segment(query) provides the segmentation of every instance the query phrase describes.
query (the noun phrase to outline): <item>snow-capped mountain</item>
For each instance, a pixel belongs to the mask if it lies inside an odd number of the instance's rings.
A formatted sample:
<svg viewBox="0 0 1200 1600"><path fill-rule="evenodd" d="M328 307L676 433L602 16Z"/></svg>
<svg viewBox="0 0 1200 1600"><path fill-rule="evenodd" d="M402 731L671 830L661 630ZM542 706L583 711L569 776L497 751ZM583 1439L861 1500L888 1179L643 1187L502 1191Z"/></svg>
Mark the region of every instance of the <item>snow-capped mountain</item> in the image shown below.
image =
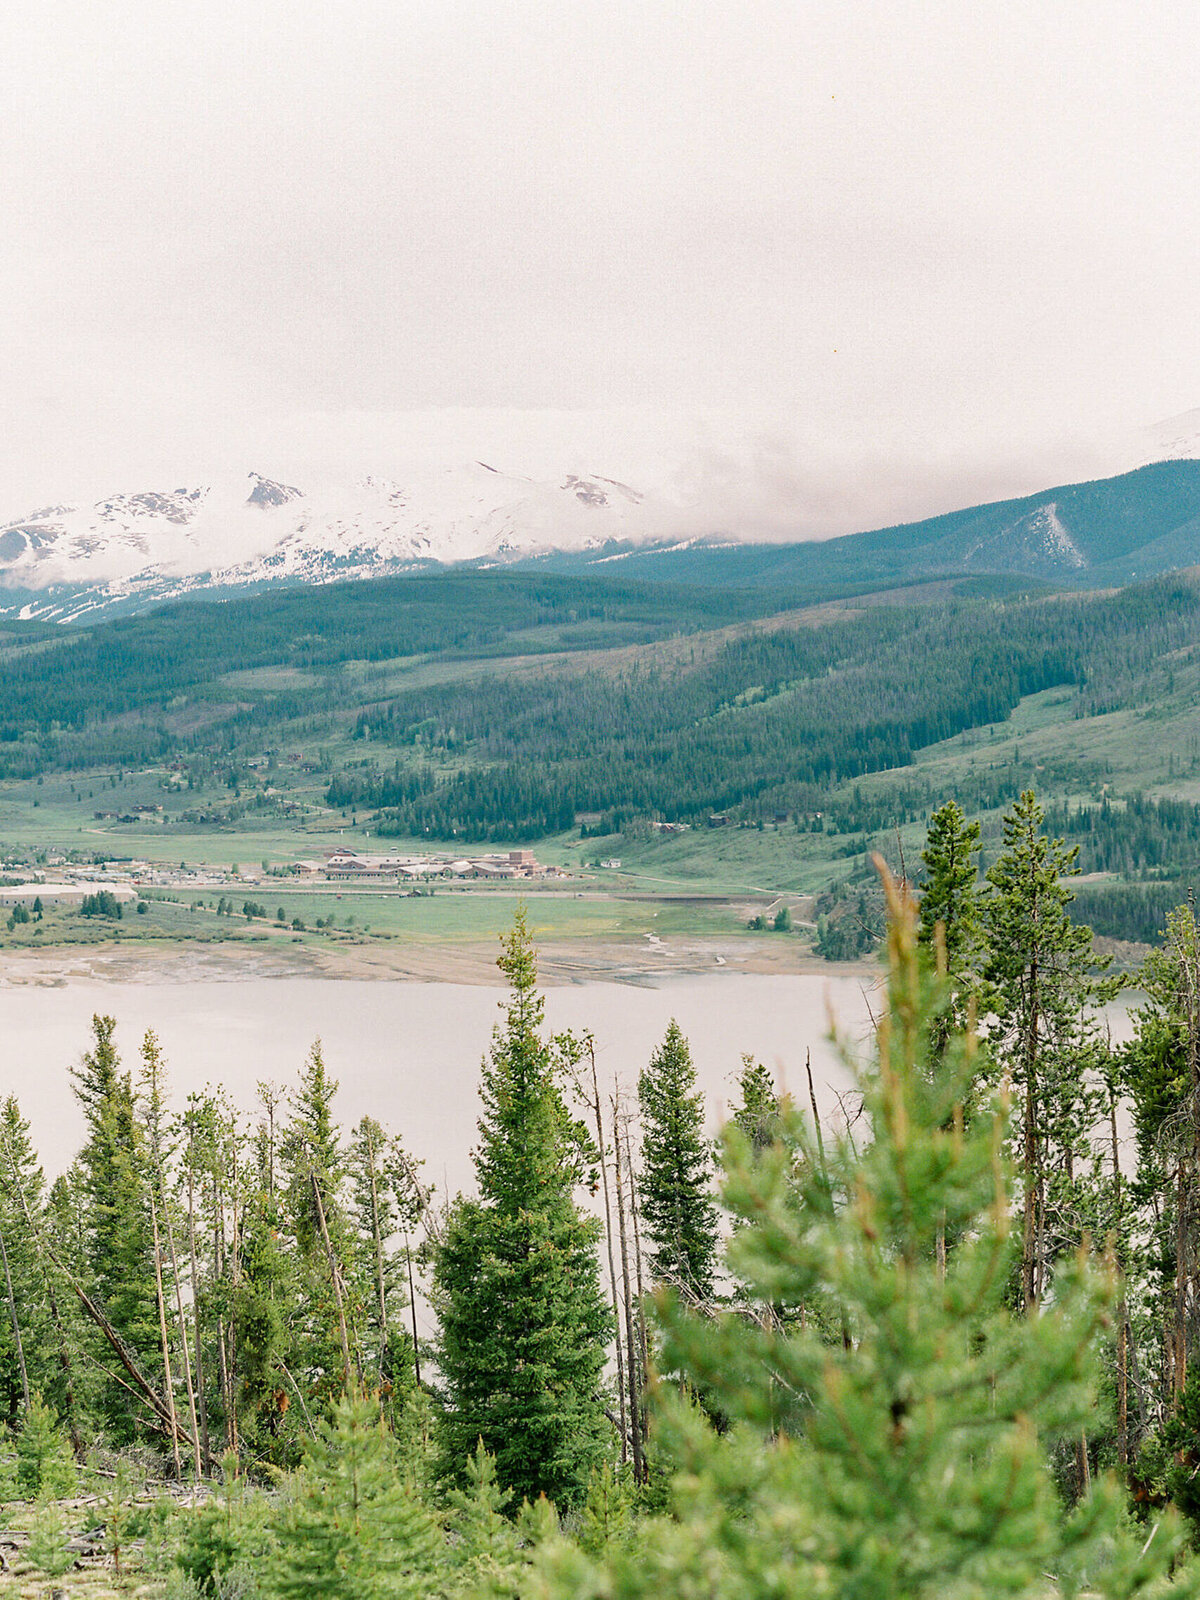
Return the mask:
<svg viewBox="0 0 1200 1600"><path fill-rule="evenodd" d="M1200 458L1200 409L1193 409L1162 421L1143 431L1139 436L1139 463L1163 460Z"/></svg>
<svg viewBox="0 0 1200 1600"><path fill-rule="evenodd" d="M610 478L569 474L548 483L508 474L478 461L464 467L394 482L368 477L350 490L306 490L253 474L238 484L114 495L91 505L46 507L0 525L0 588L13 592L14 603L0 610L64 622L204 589L244 587L282 580L317 582L382 575L424 564L510 559L547 550L583 550L617 540L637 543L655 536L658 521L642 492Z"/></svg>

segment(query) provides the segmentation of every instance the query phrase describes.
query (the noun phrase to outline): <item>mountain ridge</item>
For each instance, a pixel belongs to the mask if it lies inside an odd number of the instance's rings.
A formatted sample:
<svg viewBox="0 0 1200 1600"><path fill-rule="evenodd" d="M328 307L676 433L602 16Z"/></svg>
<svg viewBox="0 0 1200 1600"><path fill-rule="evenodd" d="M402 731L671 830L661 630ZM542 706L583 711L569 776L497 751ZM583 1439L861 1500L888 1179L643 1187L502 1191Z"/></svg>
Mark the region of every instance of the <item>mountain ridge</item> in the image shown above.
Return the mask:
<svg viewBox="0 0 1200 1600"><path fill-rule="evenodd" d="M765 544L739 540L727 531L681 537L663 533L667 511L654 497L611 477L570 473L547 482L507 473L486 462L397 482L368 476L351 491L312 492L251 472L249 492L190 488L111 495L89 507L49 506L0 526L0 613L48 621L87 622L192 595L252 592L278 583L307 584L382 577L452 566L533 565L564 571L623 570L628 576L736 586L901 584L930 577L1001 575L1067 587L1125 583L1200 563L1200 459L1174 457L1123 473L822 541Z"/></svg>

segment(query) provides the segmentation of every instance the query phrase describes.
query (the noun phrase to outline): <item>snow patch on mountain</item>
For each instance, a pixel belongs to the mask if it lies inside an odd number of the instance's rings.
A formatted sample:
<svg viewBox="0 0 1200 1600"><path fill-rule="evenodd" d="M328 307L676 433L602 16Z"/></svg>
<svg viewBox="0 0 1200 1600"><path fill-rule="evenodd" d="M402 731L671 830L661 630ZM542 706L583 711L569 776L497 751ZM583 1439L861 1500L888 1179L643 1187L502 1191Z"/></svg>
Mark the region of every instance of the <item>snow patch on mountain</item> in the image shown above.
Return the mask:
<svg viewBox="0 0 1200 1600"><path fill-rule="evenodd" d="M119 602L170 598L203 587L247 587L280 580L317 582L382 575L423 564L508 559L549 550L585 550L620 541L637 544L658 537L664 514L638 490L613 478L569 473L549 483L507 473L486 463L475 461L459 468L407 476L403 482L369 476L350 488L304 489L252 473L248 483L115 494L91 505L46 507L0 525L0 587L45 594L30 614L72 619Z"/></svg>
<svg viewBox="0 0 1200 1600"><path fill-rule="evenodd" d="M1143 465L1162 460L1194 459L1200 458L1200 407L1165 419L1139 432L1134 442L1136 465Z"/></svg>
<svg viewBox="0 0 1200 1600"><path fill-rule="evenodd" d="M1082 570L1089 564L1086 557L1058 515L1057 502L1049 501L964 551L962 559L965 566L977 570L1002 570L1049 578L1065 576Z"/></svg>

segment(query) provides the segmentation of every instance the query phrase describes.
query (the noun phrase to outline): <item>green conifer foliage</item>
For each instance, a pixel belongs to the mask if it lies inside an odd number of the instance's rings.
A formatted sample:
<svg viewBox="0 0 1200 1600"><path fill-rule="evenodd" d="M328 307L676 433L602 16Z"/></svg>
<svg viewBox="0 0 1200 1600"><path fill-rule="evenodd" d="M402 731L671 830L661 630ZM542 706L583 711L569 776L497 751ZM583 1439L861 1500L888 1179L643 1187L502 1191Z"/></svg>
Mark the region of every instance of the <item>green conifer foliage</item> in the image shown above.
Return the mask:
<svg viewBox="0 0 1200 1600"><path fill-rule="evenodd" d="M175 1563L203 1595L221 1594L231 1574L241 1570L262 1574L274 1551L274 1539L268 1527L268 1503L263 1495L249 1491L245 1476L240 1473L236 1453L228 1451L221 1461L222 1472L216 1492L184 1519Z"/></svg>
<svg viewBox="0 0 1200 1600"><path fill-rule="evenodd" d="M449 1560L457 1580L457 1588L477 1596L481 1592L509 1595L515 1590L521 1565L518 1530L504 1514L508 1495L497 1479L495 1460L479 1445L466 1462L463 1486L449 1490Z"/></svg>
<svg viewBox="0 0 1200 1600"><path fill-rule="evenodd" d="M983 975L988 986L989 1046L1015 1086L1023 1195L1022 1296L1028 1309L1045 1293L1056 1253L1078 1242L1078 1228L1072 1226L1075 1172L1088 1155L1088 1133L1100 1115L1092 1069L1099 1065L1094 1011L1115 993L1120 983L1099 977L1106 964L1092 954L1092 930L1071 920L1068 908L1074 896L1065 880L1078 873L1077 850L1043 834L1043 811L1032 790L1024 792L1003 820L1004 848L986 877L991 889L982 911L988 951Z"/></svg>
<svg viewBox="0 0 1200 1600"><path fill-rule="evenodd" d="M650 1245L650 1267L658 1284L671 1284L698 1301L707 1301L712 1295L718 1232L716 1210L711 1194L713 1160L710 1146L704 1135L704 1107L687 1041L673 1019L661 1044L638 1079L642 1140L639 1200Z"/></svg>
<svg viewBox="0 0 1200 1600"><path fill-rule="evenodd" d="M398 1472L393 1442L382 1423L377 1403L361 1399L343 1399L335 1406L331 1422L322 1424L309 1447L306 1463L276 1524L278 1547L271 1577L271 1591L283 1600L403 1600L436 1592L432 1578L442 1542L432 1518L406 1488Z"/></svg>
<svg viewBox="0 0 1200 1600"><path fill-rule="evenodd" d="M968 824L956 801L950 800L932 814L921 859L926 870L919 905L919 942L926 947L933 947L937 928L941 927L947 970L956 979L971 969L978 955L982 931L978 871L981 828L977 821Z"/></svg>
<svg viewBox="0 0 1200 1600"><path fill-rule="evenodd" d="M58 1578L71 1569L77 1559L75 1551L67 1548L71 1530L66 1514L56 1502L49 1501L41 1507L33 1523L24 1554L32 1565L49 1578Z"/></svg>
<svg viewBox="0 0 1200 1600"><path fill-rule="evenodd" d="M608 1461L594 1471L588 1485L588 1493L580 1514L577 1538L582 1550L593 1556L601 1556L614 1547L630 1542L634 1534L634 1511L635 1495L633 1485Z"/></svg>
<svg viewBox="0 0 1200 1600"><path fill-rule="evenodd" d="M277 1465L297 1465L304 1418L292 1411L294 1397L285 1369L290 1369L294 1343L289 1314L296 1305L299 1289L296 1264L283 1245L281 1211L276 1197L264 1191L252 1195L242 1218L240 1275L231 1297L238 1340L238 1417L243 1441L254 1456Z"/></svg>
<svg viewBox="0 0 1200 1600"><path fill-rule="evenodd" d="M0 1106L0 1363L0 1415L14 1424L29 1395L39 1390L59 1412L68 1412L68 1384L61 1365L62 1344L51 1310L51 1299L59 1306L62 1286L49 1283L50 1262L38 1245L44 1199L44 1177L31 1143L29 1124L22 1116L16 1099L10 1096Z"/></svg>
<svg viewBox="0 0 1200 1600"><path fill-rule="evenodd" d="M1197 1339L1196 1306L1200 1276L1196 1226L1200 1217L1200 934L1193 907L1185 904L1168 916L1165 941L1145 962L1137 982L1148 998L1134 1013L1136 1034L1124 1052L1123 1079L1132 1101L1137 1150L1133 1197L1145 1221L1131 1263L1146 1282L1145 1308L1149 1313L1145 1354L1153 1365L1160 1352L1163 1367L1158 1422L1169 1408L1182 1404L1185 1384L1193 1391L1189 1402L1193 1420L1200 1420L1200 1389L1192 1383Z"/></svg>
<svg viewBox="0 0 1200 1600"><path fill-rule="evenodd" d="M83 1109L88 1137L78 1161L85 1203L84 1248L91 1286L111 1324L130 1348L151 1367L156 1357L158 1329L149 1204L149 1184L142 1121L138 1114L131 1074L122 1069L114 1041L115 1021L110 1017L93 1017L94 1047L72 1071L76 1095ZM110 1419L115 1428L129 1420L128 1406L113 1393Z"/></svg>
<svg viewBox="0 0 1200 1600"><path fill-rule="evenodd" d="M481 1138L475 1161L480 1198L457 1200L434 1254L433 1297L440 1321L439 1365L447 1397L442 1429L443 1467L454 1478L479 1442L496 1458L499 1480L518 1502L544 1493L562 1506L582 1499L589 1474L602 1455L605 1433L602 1388L605 1343L611 1320L601 1289L596 1252L600 1226L578 1208L573 1194L594 1152L585 1130L569 1115L561 1090L561 1071L553 1045L542 1037L543 1003L537 991L535 955L522 911L498 961L510 984L504 1026L496 1028L490 1059L483 1064Z"/></svg>
<svg viewBox="0 0 1200 1600"><path fill-rule="evenodd" d="M30 1499L65 1496L73 1491L75 1483L74 1465L70 1451L52 1411L35 1395L32 1399L16 1441L17 1485L23 1496Z"/></svg>
<svg viewBox="0 0 1200 1600"><path fill-rule="evenodd" d="M725 1201L741 1223L730 1243L731 1268L765 1301L803 1302L820 1293L841 1307L845 1336L831 1342L815 1328L695 1315L671 1295L662 1299L667 1361L717 1398L732 1427L720 1438L685 1398L664 1394L656 1432L676 1464L674 1517L649 1524L636 1550L591 1567L561 1545L542 1558L540 1597L570 1594L577 1600L719 1596L724 1600L989 1600L1005 1594L1036 1600L1083 1591L1116 1598L1142 1594L1166 1573L1181 1549L1181 1528L1168 1516L1150 1537L1126 1534L1121 1493L1102 1479L1071 1515L1064 1510L1047 1469L1046 1452L1059 1438L1076 1439L1093 1408L1092 1346L1109 1319L1114 1284L1081 1257L1057 1275L1054 1302L1029 1319L1005 1304L1009 1267L1017 1248L1004 1150L1004 1107L965 1120L961 1111L977 1071L972 1040L952 1034L932 1071L929 1019L945 1004L945 984L918 955L915 911L891 891L889 1004L877 1030L877 1063L859 1074L867 1127L826 1128L822 1145L794 1107L784 1107L785 1142L756 1156L736 1125L727 1130ZM943 1225L959 1240L942 1270L936 1244ZM1184 1576L1177 1593L1195 1594L1196 1578Z"/></svg>
<svg viewBox="0 0 1200 1600"><path fill-rule="evenodd" d="M353 1240L343 1196L346 1172L341 1133L332 1108L339 1086L326 1069L319 1040L310 1049L292 1104L292 1115L282 1143L281 1158L288 1177L287 1194L291 1228L298 1248L298 1271L305 1303L302 1362L310 1378L310 1392L317 1405L322 1407L360 1378L357 1332L362 1312L352 1268Z"/></svg>
<svg viewBox="0 0 1200 1600"><path fill-rule="evenodd" d="M320 1041L315 1041L306 1060L292 1104L292 1115L283 1144L283 1158L289 1177L289 1196L295 1233L302 1252L309 1256L322 1253L321 1209L331 1236L343 1234L340 1186L345 1171L340 1134L332 1109L339 1086L326 1069Z"/></svg>
<svg viewBox="0 0 1200 1600"><path fill-rule="evenodd" d="M418 1222L428 1197L419 1179L419 1164L411 1159L399 1141L370 1116L362 1118L354 1130L347 1163L351 1188L350 1211L355 1233L355 1252L358 1275L357 1299L362 1308L364 1376L370 1387L386 1386L392 1394L409 1390L414 1379L414 1354L405 1316L409 1301L407 1285L409 1258L399 1235L407 1238Z"/></svg>
<svg viewBox="0 0 1200 1600"><path fill-rule="evenodd" d="M750 1055L743 1055L742 1069L737 1079L741 1102L732 1109L732 1118L755 1152L768 1148L779 1140L780 1132L780 1103L773 1078L768 1068Z"/></svg>

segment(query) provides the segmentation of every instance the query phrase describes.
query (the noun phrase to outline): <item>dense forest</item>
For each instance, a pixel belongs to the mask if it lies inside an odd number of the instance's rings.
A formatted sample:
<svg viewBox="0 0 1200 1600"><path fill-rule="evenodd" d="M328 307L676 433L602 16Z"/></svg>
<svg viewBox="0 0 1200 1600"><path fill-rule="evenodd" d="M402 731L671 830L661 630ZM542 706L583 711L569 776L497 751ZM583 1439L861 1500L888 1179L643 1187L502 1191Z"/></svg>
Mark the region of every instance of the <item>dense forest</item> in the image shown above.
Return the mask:
<svg viewBox="0 0 1200 1600"><path fill-rule="evenodd" d="M75 1560L68 1497L94 1488L90 1546L164 1596L519 1596L608 1600L624 1596L1121 1596L1199 1593L1200 1271L1194 1228L1200 1205L1200 930L1189 904L1172 911L1164 945L1145 962L1129 1043L1115 1045L1100 1015L1120 987L1071 911L1078 850L1052 834L1036 795L1026 791L1005 815L1000 849L981 875L981 828L950 801L929 820L918 896L881 869L888 927L886 1000L837 1116L819 1115L810 1083L794 1098L754 1059L744 1058L728 1123L714 1149L687 1042L675 1025L647 1047L635 1088L603 1082L591 1038L547 1035L530 937L519 916L499 958L509 995L483 1070L473 1193L439 1196L401 1137L367 1117L347 1130L318 1044L289 1093L263 1083L259 1114L247 1122L213 1089L172 1110L161 1043L149 1033L126 1065L110 1018L99 1016L72 1081L87 1137L67 1172L46 1179L16 1098L0 1107L0 1400L10 1437L0 1462L22 1570L59 1575ZM417 1340L411 1310L418 1280L438 1321L435 1339ZM192 1481L190 1504L167 1491Z"/></svg>
<svg viewBox="0 0 1200 1600"><path fill-rule="evenodd" d="M705 660L628 671L495 677L417 689L361 713L359 736L413 753L392 771L346 772L329 790L330 804L382 807L381 831L413 835L531 838L570 827L576 812L604 814L612 831L637 814L692 822L716 811L755 817L802 809L814 789L910 763L914 752L964 731L1003 722L1025 695L1063 685L1074 689L1078 716L1096 714L1153 694L1155 671L1162 658L1200 643L1200 596L1189 582L1162 580L1114 595L1005 604L951 602L935 607L890 606L822 626L761 631L730 641ZM444 763L466 753L470 763L448 774Z"/></svg>
<svg viewBox="0 0 1200 1600"><path fill-rule="evenodd" d="M0 626L0 751L21 741L30 747L23 767L10 749L3 772L116 759L130 761L190 742L172 736L170 713L180 699L228 675L270 665L319 674L347 663L363 664L430 654L481 657L634 644L778 610L779 597L601 578L538 574L453 572L293 589L224 602L186 601L165 605L148 615L77 630L8 622ZM296 695L273 698L258 714L270 722L339 704L345 695L320 692L321 678ZM217 718L245 718L251 711L228 686L214 700Z"/></svg>

